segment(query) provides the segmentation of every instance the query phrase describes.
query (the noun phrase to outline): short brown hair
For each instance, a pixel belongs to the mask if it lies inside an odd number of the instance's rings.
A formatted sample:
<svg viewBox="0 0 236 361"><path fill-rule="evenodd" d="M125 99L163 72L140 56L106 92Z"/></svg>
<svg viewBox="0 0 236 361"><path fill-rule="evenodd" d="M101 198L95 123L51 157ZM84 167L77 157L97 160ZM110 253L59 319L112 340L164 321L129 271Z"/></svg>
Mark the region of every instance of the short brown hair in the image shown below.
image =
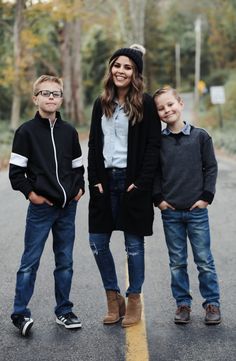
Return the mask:
<svg viewBox="0 0 236 361"><path fill-rule="evenodd" d="M39 84L40 84L47 81L53 82L57 84L61 87L61 90L63 90L63 82L61 78L55 76L49 75L42 75L34 82L33 87L33 93L35 96L39 89L38 88Z"/></svg>
<svg viewBox="0 0 236 361"><path fill-rule="evenodd" d="M156 90L153 95L153 99L155 100L155 98L170 91L173 95L178 101L178 102L182 101L182 99L180 95L175 88L173 88L170 86L165 86L163 87L162 87Z"/></svg>

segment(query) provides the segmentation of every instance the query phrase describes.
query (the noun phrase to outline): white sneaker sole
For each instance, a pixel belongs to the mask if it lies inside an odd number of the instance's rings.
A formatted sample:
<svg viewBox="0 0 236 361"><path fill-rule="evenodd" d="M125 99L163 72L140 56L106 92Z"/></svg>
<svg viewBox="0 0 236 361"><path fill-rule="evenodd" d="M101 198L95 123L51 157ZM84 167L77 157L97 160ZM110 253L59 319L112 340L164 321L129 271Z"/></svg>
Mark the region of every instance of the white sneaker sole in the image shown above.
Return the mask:
<svg viewBox="0 0 236 361"><path fill-rule="evenodd" d="M32 318L30 318L25 324L22 330L21 331L21 335L24 336L28 336L29 332L32 327L34 322Z"/></svg>

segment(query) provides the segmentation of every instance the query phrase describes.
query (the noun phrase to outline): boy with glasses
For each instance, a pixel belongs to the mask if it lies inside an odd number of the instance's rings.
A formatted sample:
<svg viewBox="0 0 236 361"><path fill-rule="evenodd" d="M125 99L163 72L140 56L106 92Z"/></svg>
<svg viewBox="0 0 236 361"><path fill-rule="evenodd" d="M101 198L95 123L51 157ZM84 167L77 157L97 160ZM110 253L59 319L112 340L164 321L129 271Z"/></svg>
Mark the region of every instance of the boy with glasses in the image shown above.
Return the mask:
<svg viewBox="0 0 236 361"><path fill-rule="evenodd" d="M42 75L35 82L33 86L33 102L39 108L33 119L21 125L16 131L13 142L13 146L10 161L9 176L13 190L20 190L29 201L25 232L25 245L20 267L17 273L16 288L13 312L11 318L14 325L19 328L22 336L27 336L33 324L30 310L27 306L33 294L36 275L45 243L51 229L53 237L53 248L55 259L55 268L54 272L56 305L55 310L57 323L68 328L81 328L81 323L77 316L72 312L73 303L69 300L73 270L73 249L75 234L75 219L77 203L84 192L84 168L82 162L82 154L77 131L68 123L62 120L59 111L63 98L63 81L56 76Z"/></svg>

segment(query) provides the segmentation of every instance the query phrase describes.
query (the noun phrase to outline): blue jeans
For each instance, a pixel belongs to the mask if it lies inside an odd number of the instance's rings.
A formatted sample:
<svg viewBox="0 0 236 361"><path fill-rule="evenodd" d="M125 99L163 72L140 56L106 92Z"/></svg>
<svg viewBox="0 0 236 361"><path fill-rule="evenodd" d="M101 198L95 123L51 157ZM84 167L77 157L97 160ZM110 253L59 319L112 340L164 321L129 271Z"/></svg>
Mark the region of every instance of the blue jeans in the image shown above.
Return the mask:
<svg viewBox="0 0 236 361"><path fill-rule="evenodd" d="M119 289L114 261L109 245L110 243L111 233L90 233L89 236L90 246L93 253L102 278L103 283L105 290L114 290L120 292L120 287ZM129 286L127 290L126 295L130 293L141 293L141 289L144 281L144 237L124 232L125 246L128 262ZM112 212L114 223L115 224L119 217L120 208L122 199L122 194L126 191L125 187L126 169L122 169L112 168L114 169L108 170Z"/></svg>
<svg viewBox="0 0 236 361"><path fill-rule="evenodd" d="M16 288L14 303L13 315L18 314L30 317L31 313L27 306L33 294L36 276L43 250L50 231L52 229L53 241L53 248L55 259L55 268L54 272L56 305L55 310L56 316L72 311L73 303L69 301L69 297L71 286L73 271L72 267L73 263L73 257L72 257L75 234L75 218L77 201L73 201L63 209L45 204L37 205L30 203L28 209L26 221L25 240L25 245L20 267L17 273Z"/></svg>
<svg viewBox="0 0 236 361"><path fill-rule="evenodd" d="M219 298L220 298L218 281L213 258L210 247L210 233L208 215L208 210L197 208L191 211L175 211L168 209L162 211L162 217L165 236L169 254L171 277L171 287L173 296L176 300L177 306L185 304L191 306L192 297L190 293L189 278L187 271L187 259L188 255L187 248L187 236L191 245L195 264L197 265L199 282L200 295L204 298L203 307L206 307L209 303L219 307Z"/></svg>

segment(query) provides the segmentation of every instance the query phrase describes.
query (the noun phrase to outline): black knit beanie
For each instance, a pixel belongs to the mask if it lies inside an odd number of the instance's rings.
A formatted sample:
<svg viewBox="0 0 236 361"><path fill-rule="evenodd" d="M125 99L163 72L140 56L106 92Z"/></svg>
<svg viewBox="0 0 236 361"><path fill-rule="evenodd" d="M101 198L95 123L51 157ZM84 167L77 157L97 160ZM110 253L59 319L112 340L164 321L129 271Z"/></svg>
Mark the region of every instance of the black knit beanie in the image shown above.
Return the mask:
<svg viewBox="0 0 236 361"><path fill-rule="evenodd" d="M109 61L109 65L112 61L112 60L120 56L125 56L131 59L136 65L139 73L141 74L143 69L143 55L145 52L145 48L144 48L141 46L135 44L128 48L121 48L115 51L111 57Z"/></svg>

